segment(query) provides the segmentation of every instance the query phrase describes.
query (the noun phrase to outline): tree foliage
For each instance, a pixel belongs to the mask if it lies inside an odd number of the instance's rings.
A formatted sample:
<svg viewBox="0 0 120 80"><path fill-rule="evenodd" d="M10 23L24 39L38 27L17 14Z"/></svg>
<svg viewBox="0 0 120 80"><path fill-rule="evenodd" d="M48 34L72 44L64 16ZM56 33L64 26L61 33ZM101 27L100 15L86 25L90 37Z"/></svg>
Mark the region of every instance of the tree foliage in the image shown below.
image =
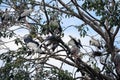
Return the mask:
<svg viewBox="0 0 120 80"><path fill-rule="evenodd" d="M2 63L0 66L0 80L37 80L94 80L120 80L120 73L119 68L120 64L120 58L115 59L116 54L118 54L120 50L119 49L119 44L120 14L120 0L67 0L69 1L61 0L6 0L0 0L0 8L1 6L0 13L1 20L0 27L0 59ZM73 27L77 29L80 35L79 37L85 39L88 37L97 41L99 41L99 46L91 43L90 45L79 43L82 44L79 54L74 52L76 51L72 51L73 46L69 46L67 42L63 39L66 37L65 32L67 29ZM30 36L40 44L42 45L41 48L46 54L41 54L32 50L27 46L23 40L24 36L27 32L28 31ZM72 22L76 18L81 23L78 25L74 24L70 25L67 21L68 26L64 26L63 20L66 19L68 20L72 18ZM19 21L18 20L19 16L26 10L32 8L34 11ZM73 67L73 72L70 72L70 69L66 70L63 68L64 64ZM6 44L14 42L13 50ZM92 34L89 34L92 29L96 35ZM58 61L59 66L54 63ZM17 33L15 32L20 30L23 31ZM22 35L17 34L22 32ZM4 16L6 12L7 17ZM11 39L8 41L5 39ZM17 46L17 49L14 47Z"/></svg>

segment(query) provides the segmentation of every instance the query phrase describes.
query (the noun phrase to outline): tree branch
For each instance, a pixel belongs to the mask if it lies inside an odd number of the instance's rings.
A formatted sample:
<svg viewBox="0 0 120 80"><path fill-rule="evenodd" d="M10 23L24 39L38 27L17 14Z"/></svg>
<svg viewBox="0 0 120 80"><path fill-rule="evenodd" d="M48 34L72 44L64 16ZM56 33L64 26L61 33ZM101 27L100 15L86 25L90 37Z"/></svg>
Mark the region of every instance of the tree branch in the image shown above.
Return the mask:
<svg viewBox="0 0 120 80"><path fill-rule="evenodd" d="M119 31L120 29L120 27L118 26L115 31L113 35L113 39L114 41L115 37Z"/></svg>

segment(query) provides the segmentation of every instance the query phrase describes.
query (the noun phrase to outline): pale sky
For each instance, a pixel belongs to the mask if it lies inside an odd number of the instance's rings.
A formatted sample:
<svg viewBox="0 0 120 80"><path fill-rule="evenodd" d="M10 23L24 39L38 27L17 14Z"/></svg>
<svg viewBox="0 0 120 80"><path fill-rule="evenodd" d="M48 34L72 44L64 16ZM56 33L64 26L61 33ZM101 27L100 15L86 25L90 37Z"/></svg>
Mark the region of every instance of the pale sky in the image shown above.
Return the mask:
<svg viewBox="0 0 120 80"><path fill-rule="evenodd" d="M64 35L63 39L65 42L66 43L70 40L69 35L71 35L72 36L80 39L82 44L84 45L88 45L89 47L89 43L90 37L81 38L77 29L73 27L69 27L71 28L66 29L64 33L65 37ZM71 18L69 19L64 19L62 20L63 24L61 24L63 28L64 27L69 26L70 25L74 25L72 24L77 25L83 24L81 23L83 22L76 18ZM28 30L24 29L20 29L13 32L17 33L16 34L22 37L26 34L30 33L29 32ZM4 44L7 46L12 50L15 50L19 47L13 43L15 42L11 42L11 43ZM63 68L65 71L66 69L70 71L70 72L74 72L75 71L74 68L65 64L64 63ZM48 62L50 63L53 63L54 61L54 65L58 65L56 66L60 67L60 64L61 62L51 59L52 60ZM97 33L93 32L95 31L90 28L88 29L90 29L88 33L90 34L88 35L93 35L94 34L95 35ZM11 41L15 38L9 39L7 38L5 39L2 38L3 41L8 42L6 41ZM11 30L15 30L14 29L19 27L15 26L11 28ZM89 59L85 57L84 60ZM4 52L0 50L0 53ZM0 62L2 65L1 59ZM92 13L93 15L95 14L93 13ZM87 50L89 50L88 48Z"/></svg>

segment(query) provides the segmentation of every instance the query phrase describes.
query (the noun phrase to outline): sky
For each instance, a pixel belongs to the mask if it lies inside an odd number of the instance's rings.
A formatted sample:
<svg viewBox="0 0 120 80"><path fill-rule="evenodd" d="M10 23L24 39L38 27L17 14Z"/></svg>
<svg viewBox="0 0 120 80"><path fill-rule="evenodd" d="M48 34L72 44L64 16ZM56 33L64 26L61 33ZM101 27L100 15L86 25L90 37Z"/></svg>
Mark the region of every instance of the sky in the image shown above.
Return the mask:
<svg viewBox="0 0 120 80"><path fill-rule="evenodd" d="M70 39L69 35L70 35L76 38L81 40L81 44L84 45L88 45L89 47L89 43L90 37L87 36L83 38L84 37L80 37L78 30L74 27L71 27L67 29L64 31L64 37L62 38L66 44ZM63 19L61 22L61 24L63 28L67 26L75 24L75 25L79 25L82 24L82 21L76 18L73 17L69 19ZM29 33L30 32L26 29L19 29L14 31L17 35L15 36L19 36L19 39L20 37L23 41L23 38L22 38L24 35ZM15 42L12 42L4 44L12 50L16 50L20 45L18 46L13 43ZM64 64L63 65L63 69L66 70L66 69L70 71L71 72L75 72L75 69L72 67L68 65ZM49 60L49 63L53 63L54 61L54 65L58 65L56 66L60 67L60 63L62 63L53 59L52 58L50 62ZM91 35L96 35L96 32L92 29L89 27L89 29L88 34ZM13 41L15 38L10 39L8 38L3 39L5 38L1 38L2 40L6 42L9 41ZM9 29L12 30L19 28L19 26L14 26ZM88 60L88 57L84 57L83 61L84 60ZM92 12L91 13L94 17L95 14ZM1 66L3 64L1 60L0 59ZM4 51L0 50L0 54L1 53ZM89 51L91 49L85 48ZM85 50L80 49L83 51ZM3 9L5 9L4 6ZM100 38L100 36L97 37ZM66 1L68 0L64 0Z"/></svg>
<svg viewBox="0 0 120 80"><path fill-rule="evenodd" d="M82 44L87 45L89 45L89 40L90 38L89 37L85 37L85 38L80 37L79 33L77 29L73 27L71 27L69 28L64 31L64 35L65 35L63 38L63 39L65 42L66 44L70 39L69 35L74 36L72 37L76 37L76 38L81 40ZM83 22L76 18L72 18L68 19L64 19L60 22L64 24L61 24L63 28L64 27L71 25L74 25L72 24L77 25L83 24L81 23ZM14 50L19 49L17 48L21 46L20 45L18 46L13 43L15 42L13 41L13 40L17 37L13 37L12 39L7 38L3 39L5 38L1 38L2 40L6 42L11 41L13 42L8 43L4 44L11 49L9 50ZM19 36L20 39L21 37L21 40L24 35L29 33L30 32L26 29L17 29L19 30L15 30L14 33L18 34L15 36ZM69 66L70 65L63 64L63 69L66 70L66 69L70 71L70 72L74 72L75 71L73 67ZM53 63L53 61L54 61L54 65L57 65L59 67L61 62L55 60L55 62L53 59L52 58L50 62L49 60L49 63ZM12 30L19 28L19 24L18 26L14 26L9 29ZM2 9L5 10L5 6L3 6ZM2 61L0 60L1 65L2 63ZM0 52L1 53L2 53L1 49ZM93 33L92 29L91 32ZM5 51L7 50L2 50Z"/></svg>

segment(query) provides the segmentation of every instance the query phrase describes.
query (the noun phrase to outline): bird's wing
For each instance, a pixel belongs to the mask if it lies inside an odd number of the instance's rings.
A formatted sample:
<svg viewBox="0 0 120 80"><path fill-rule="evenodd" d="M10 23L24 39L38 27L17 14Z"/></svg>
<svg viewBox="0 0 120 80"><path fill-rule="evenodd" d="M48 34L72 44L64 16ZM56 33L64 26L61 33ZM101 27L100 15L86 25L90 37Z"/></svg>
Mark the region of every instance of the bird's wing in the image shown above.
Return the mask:
<svg viewBox="0 0 120 80"><path fill-rule="evenodd" d="M39 47L34 43L32 42L28 42L27 44L28 48L35 50Z"/></svg>
<svg viewBox="0 0 120 80"><path fill-rule="evenodd" d="M71 46L75 45L74 41L72 39L68 41L68 45L72 45Z"/></svg>
<svg viewBox="0 0 120 80"><path fill-rule="evenodd" d="M55 36L49 36L44 40L46 41L51 40L55 40Z"/></svg>
<svg viewBox="0 0 120 80"><path fill-rule="evenodd" d="M42 53L43 52L40 48L39 46L32 42L28 42L30 43L27 43L28 48L35 51L36 52Z"/></svg>
<svg viewBox="0 0 120 80"><path fill-rule="evenodd" d="M24 17L28 15L32 12L32 9L28 9L30 10L26 10L19 16Z"/></svg>
<svg viewBox="0 0 120 80"><path fill-rule="evenodd" d="M71 36L70 37L73 41L76 46L80 48L80 47L84 47L81 45L81 42L79 38L78 41L74 38Z"/></svg>

